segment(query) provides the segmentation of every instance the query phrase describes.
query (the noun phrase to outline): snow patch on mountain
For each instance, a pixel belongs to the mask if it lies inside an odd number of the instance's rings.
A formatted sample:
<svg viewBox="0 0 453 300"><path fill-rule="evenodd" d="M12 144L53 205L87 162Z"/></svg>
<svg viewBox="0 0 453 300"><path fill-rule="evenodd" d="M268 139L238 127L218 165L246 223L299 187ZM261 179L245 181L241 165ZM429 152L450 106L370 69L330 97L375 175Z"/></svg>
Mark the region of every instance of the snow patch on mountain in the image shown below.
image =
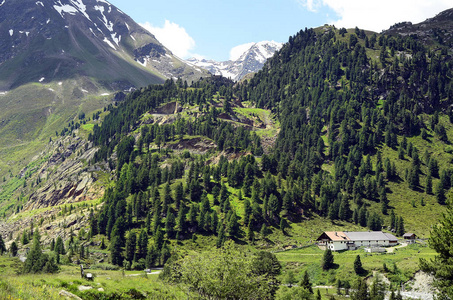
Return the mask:
<svg viewBox="0 0 453 300"><path fill-rule="evenodd" d="M100 12L103 18L102 20L101 20L105 26L109 31L113 32L113 24L110 20L109 22L106 16L105 17L104 10L105 10L104 6L95 6L95 10L101 11Z"/></svg>
<svg viewBox="0 0 453 300"><path fill-rule="evenodd" d="M264 41L252 44L235 60L231 60L222 62L211 60L191 58L186 61L194 67L199 67L207 70L214 75L221 75L225 77L230 78L235 81L239 81L247 74L259 71L267 60L274 55L275 52L281 49L282 44L274 41Z"/></svg>
<svg viewBox="0 0 453 300"><path fill-rule="evenodd" d="M83 0L71 0L71 3L76 6L76 7L87 19L91 21L90 17L89 16L86 12L86 5L81 1Z"/></svg>
<svg viewBox="0 0 453 300"><path fill-rule="evenodd" d="M105 37L103 41L106 43L112 48L116 51L117 49L116 48L112 43L112 42Z"/></svg>
<svg viewBox="0 0 453 300"><path fill-rule="evenodd" d="M72 14L73 15L77 13L77 9L74 7L70 5L64 4L66 5L61 4L60 0L59 2L60 6L56 5L54 5L54 9L60 14L63 19L64 17L64 13Z"/></svg>
<svg viewBox="0 0 453 300"><path fill-rule="evenodd" d="M119 45L120 40L121 42L121 36L120 34L117 38L117 33L115 32L116 33L112 33L111 36L112 40L117 44L118 47Z"/></svg>
<svg viewBox="0 0 453 300"><path fill-rule="evenodd" d="M40 1L38 1L37 0L36 5L42 5L40 6L44 7L44 4Z"/></svg>
<svg viewBox="0 0 453 300"><path fill-rule="evenodd" d="M6 1L7 0L3 0L0 4L1 7Z"/></svg>

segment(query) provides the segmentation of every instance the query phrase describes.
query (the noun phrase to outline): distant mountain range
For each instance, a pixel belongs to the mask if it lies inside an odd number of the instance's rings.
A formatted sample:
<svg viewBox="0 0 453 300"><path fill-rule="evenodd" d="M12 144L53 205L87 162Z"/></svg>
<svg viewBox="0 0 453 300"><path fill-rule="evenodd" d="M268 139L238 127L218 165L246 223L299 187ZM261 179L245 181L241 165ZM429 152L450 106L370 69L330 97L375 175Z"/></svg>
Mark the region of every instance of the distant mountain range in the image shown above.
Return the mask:
<svg viewBox="0 0 453 300"><path fill-rule="evenodd" d="M111 90L126 89L130 87L138 87L154 83L162 83L165 78L180 77L190 80L197 79L205 73L190 66L175 56L152 35L120 10L104 0L0 0L0 91L8 90L30 82L39 82L43 83L82 76L87 78L104 87Z"/></svg>
<svg viewBox="0 0 453 300"><path fill-rule="evenodd" d="M254 44L241 55L238 59L221 62L210 60L191 58L187 60L188 63L207 70L214 75L221 75L225 77L230 78L235 81L241 80L245 75L259 71L263 66L267 59L273 56L275 52L281 49L283 44L272 41L263 41Z"/></svg>

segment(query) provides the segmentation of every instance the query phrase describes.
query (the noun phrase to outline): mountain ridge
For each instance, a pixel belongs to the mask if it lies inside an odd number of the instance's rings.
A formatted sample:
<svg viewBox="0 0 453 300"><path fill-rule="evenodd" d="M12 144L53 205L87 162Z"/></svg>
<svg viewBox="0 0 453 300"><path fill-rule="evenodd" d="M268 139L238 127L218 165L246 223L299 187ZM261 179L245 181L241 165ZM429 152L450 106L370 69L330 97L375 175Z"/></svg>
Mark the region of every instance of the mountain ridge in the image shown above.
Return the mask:
<svg viewBox="0 0 453 300"><path fill-rule="evenodd" d="M257 72L262 68L267 59L269 59L276 51L280 50L283 45L284 44L273 41L264 41L255 43L242 53L237 59L220 62L213 60L190 58L185 61L193 65L207 70L214 75L221 75L225 77L230 78L235 81L239 81L248 74Z"/></svg>
<svg viewBox="0 0 453 300"><path fill-rule="evenodd" d="M152 35L120 10L105 0L52 0L34 1L26 0L16 1L4 0L0 14L0 89L7 90L28 82L35 82L43 78L42 82L49 82L79 75L96 78L109 89L115 90L119 87L126 89L131 86L138 87L153 83L163 83L165 78L178 77L191 81L205 75L180 61ZM11 74L11 66L19 66L18 71Z"/></svg>

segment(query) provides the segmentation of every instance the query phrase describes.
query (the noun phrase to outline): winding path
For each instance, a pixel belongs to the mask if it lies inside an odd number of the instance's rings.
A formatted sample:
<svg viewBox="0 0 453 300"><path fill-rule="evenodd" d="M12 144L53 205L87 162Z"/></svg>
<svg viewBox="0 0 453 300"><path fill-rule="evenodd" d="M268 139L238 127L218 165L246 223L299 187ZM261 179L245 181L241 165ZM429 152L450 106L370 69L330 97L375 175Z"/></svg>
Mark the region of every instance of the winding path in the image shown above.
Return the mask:
<svg viewBox="0 0 453 300"><path fill-rule="evenodd" d="M409 244L406 243L401 243L401 245L393 247L386 248L386 252L389 253L393 253L395 249L405 247Z"/></svg>

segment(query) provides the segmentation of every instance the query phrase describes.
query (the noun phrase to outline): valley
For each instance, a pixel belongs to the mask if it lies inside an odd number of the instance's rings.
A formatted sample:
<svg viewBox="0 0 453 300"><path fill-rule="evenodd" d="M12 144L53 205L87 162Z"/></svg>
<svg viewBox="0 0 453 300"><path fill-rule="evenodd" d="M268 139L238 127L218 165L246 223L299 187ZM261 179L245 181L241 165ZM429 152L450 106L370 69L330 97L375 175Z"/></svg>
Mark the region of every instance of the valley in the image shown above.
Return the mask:
<svg viewBox="0 0 453 300"><path fill-rule="evenodd" d="M112 46L102 40L88 40L101 52L120 69L95 69L66 77L40 75L27 83L4 80L10 87L0 98L0 297L16 299L185 299L385 299L432 298L435 293L449 297L451 242L448 235L452 219L453 155L453 80L450 9L420 24L398 24L381 34L357 28L347 29L328 25L299 31L267 58L261 69L241 80L211 75L181 61L153 37L120 13L128 25L122 27L135 37ZM322 250L315 241L324 232L383 231L397 236L399 246L382 253L366 253L363 248L343 251ZM64 20L83 16L83 22L94 21L94 12L77 7L51 13ZM151 68L153 55L163 57L159 64L168 63L166 70ZM92 62L103 66L102 58L87 56L83 69ZM20 55L0 65L0 76ZM68 21L70 31L82 30L78 21ZM412 245L402 235L413 232L418 238ZM95 278L80 276L80 265ZM168 75L170 65L182 73ZM431 28L439 28L435 38L430 38ZM433 279L443 271L447 275Z"/></svg>

